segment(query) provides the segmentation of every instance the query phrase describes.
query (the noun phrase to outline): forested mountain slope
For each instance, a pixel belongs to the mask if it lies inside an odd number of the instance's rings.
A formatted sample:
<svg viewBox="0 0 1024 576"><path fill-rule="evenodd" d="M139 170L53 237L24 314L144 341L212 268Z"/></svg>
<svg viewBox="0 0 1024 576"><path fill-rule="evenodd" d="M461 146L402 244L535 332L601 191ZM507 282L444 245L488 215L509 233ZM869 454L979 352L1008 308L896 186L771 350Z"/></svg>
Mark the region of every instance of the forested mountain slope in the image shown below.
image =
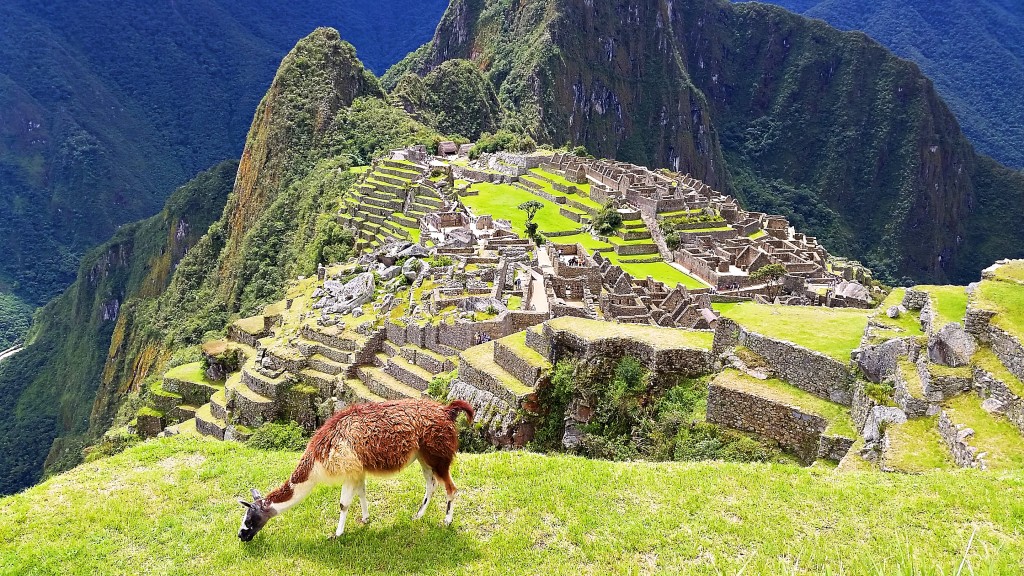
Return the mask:
<svg viewBox="0 0 1024 576"><path fill-rule="evenodd" d="M584 145L596 154L644 164L680 168L713 185L733 191L753 208L786 214L798 227L818 235L833 252L860 259L892 282L966 280L994 259L1022 254L1024 229L1012 215L1024 209L1024 177L976 154L949 108L917 66L896 56L862 34L845 32L765 4L731 4L722 0L588 2L581 0L502 2L458 0L447 11L432 41L389 72L389 83L406 70L425 74L451 59L471 59L488 75L509 115L541 141Z"/></svg>
<svg viewBox="0 0 1024 576"><path fill-rule="evenodd" d="M978 150L1011 167L1024 169L1024 104L1020 97L1024 84L1024 3L1011 0L764 0L810 17L823 19L839 29L863 31L900 56L916 62L925 74L935 82L936 88L958 118L966 134Z"/></svg>
<svg viewBox="0 0 1024 576"><path fill-rule="evenodd" d="M237 157L255 106L266 89L282 56L302 37L322 23L338 27L379 73L429 38L446 4L443 0L420 2L357 3L310 0L284 3L263 1L239 3L222 0L178 0L174 2L54 1L11 0L0 4L0 246L0 350L24 331L32 307L41 305L70 285L84 251L109 238L118 226L157 213L168 194L196 173L226 158Z"/></svg>

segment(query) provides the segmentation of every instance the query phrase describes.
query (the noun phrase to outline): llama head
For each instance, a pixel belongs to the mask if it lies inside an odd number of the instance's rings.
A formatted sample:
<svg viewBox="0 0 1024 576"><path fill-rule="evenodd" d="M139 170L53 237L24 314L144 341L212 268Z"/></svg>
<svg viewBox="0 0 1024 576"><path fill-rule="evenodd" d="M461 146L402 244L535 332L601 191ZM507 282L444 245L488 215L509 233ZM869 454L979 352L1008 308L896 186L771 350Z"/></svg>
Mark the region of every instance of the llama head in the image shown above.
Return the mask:
<svg viewBox="0 0 1024 576"><path fill-rule="evenodd" d="M250 542L254 537L274 515L273 511L270 507L270 502L264 499L256 489L252 489L251 493L254 500L251 504L239 498L239 503L246 509L238 532L238 538L244 542Z"/></svg>

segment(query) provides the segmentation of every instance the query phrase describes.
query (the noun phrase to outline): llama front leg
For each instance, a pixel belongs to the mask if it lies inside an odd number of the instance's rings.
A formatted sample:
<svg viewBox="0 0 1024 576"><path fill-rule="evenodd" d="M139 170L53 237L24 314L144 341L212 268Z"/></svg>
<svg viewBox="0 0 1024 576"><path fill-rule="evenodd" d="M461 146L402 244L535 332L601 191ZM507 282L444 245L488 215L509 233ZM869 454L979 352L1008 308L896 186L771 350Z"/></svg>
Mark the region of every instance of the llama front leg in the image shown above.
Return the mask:
<svg viewBox="0 0 1024 576"><path fill-rule="evenodd" d="M343 534L348 511L354 497L357 487L357 483L351 480L346 480L343 485L340 500L340 518L333 538L338 538Z"/></svg>
<svg viewBox="0 0 1024 576"><path fill-rule="evenodd" d="M415 513L414 519L420 519L426 511L436 486L433 470L425 463L420 461L421 468L424 476L425 484L425 494L421 506L416 514Z"/></svg>
<svg viewBox="0 0 1024 576"><path fill-rule="evenodd" d="M366 481L364 476L360 481L357 493L360 501L362 514L360 520L362 524L366 524L369 520L368 507L368 503L366 495Z"/></svg>

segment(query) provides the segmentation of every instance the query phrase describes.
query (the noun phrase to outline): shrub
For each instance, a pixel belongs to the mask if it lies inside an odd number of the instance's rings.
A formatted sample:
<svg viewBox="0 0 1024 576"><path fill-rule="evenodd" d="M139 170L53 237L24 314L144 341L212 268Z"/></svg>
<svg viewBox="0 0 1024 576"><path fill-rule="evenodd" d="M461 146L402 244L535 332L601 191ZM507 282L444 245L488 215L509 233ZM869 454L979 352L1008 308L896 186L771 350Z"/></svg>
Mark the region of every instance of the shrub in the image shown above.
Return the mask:
<svg viewBox="0 0 1024 576"><path fill-rule="evenodd" d="M592 225L593 229L599 234L606 236L612 234L622 226L623 222L621 214L616 209L612 203L609 203L601 210L595 218Z"/></svg>
<svg viewBox="0 0 1024 576"><path fill-rule="evenodd" d="M276 450L299 451L304 450L309 439L304 429L293 421L288 423L268 423L263 425L254 432L247 442L250 447L265 450Z"/></svg>
<svg viewBox="0 0 1024 576"><path fill-rule="evenodd" d="M129 433L126 429L118 429L107 432L97 444L88 447L83 450L84 462L92 462L99 459L117 454L123 451L129 447L140 442L141 438L138 435Z"/></svg>
<svg viewBox="0 0 1024 576"><path fill-rule="evenodd" d="M434 377L428 385L427 394L432 398L440 402L446 402L449 392L451 383L455 377L458 371L453 371L447 374L441 374Z"/></svg>
<svg viewBox="0 0 1024 576"><path fill-rule="evenodd" d="M669 249L674 251L679 248L682 243L681 236L676 232L671 232L665 236L666 245Z"/></svg>

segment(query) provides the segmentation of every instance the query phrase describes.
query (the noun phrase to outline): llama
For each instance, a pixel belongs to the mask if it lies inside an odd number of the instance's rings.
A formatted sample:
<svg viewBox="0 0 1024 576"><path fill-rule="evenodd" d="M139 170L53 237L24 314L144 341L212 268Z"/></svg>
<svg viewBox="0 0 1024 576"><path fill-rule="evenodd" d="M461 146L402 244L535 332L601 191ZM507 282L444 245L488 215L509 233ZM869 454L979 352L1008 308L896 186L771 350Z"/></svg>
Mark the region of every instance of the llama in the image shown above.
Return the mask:
<svg viewBox="0 0 1024 576"><path fill-rule="evenodd" d="M343 535L348 510L356 494L361 502L361 524L368 521L368 504L365 492L366 474L383 475L397 473L414 460L419 460L426 484L423 501L414 518L419 520L425 512L438 481L444 483L447 496L447 505L444 523L449 526L453 519L453 507L457 489L448 472L458 448L458 433L455 422L460 412L465 412L471 424L475 410L464 400L455 400L446 406L429 399L407 399L373 403L354 404L336 413L314 434L289 480L263 497L255 488L251 492L254 502L239 501L246 509L238 534L242 541L249 542L270 519L301 502L317 484L342 485L340 501L340 518L332 539Z"/></svg>

